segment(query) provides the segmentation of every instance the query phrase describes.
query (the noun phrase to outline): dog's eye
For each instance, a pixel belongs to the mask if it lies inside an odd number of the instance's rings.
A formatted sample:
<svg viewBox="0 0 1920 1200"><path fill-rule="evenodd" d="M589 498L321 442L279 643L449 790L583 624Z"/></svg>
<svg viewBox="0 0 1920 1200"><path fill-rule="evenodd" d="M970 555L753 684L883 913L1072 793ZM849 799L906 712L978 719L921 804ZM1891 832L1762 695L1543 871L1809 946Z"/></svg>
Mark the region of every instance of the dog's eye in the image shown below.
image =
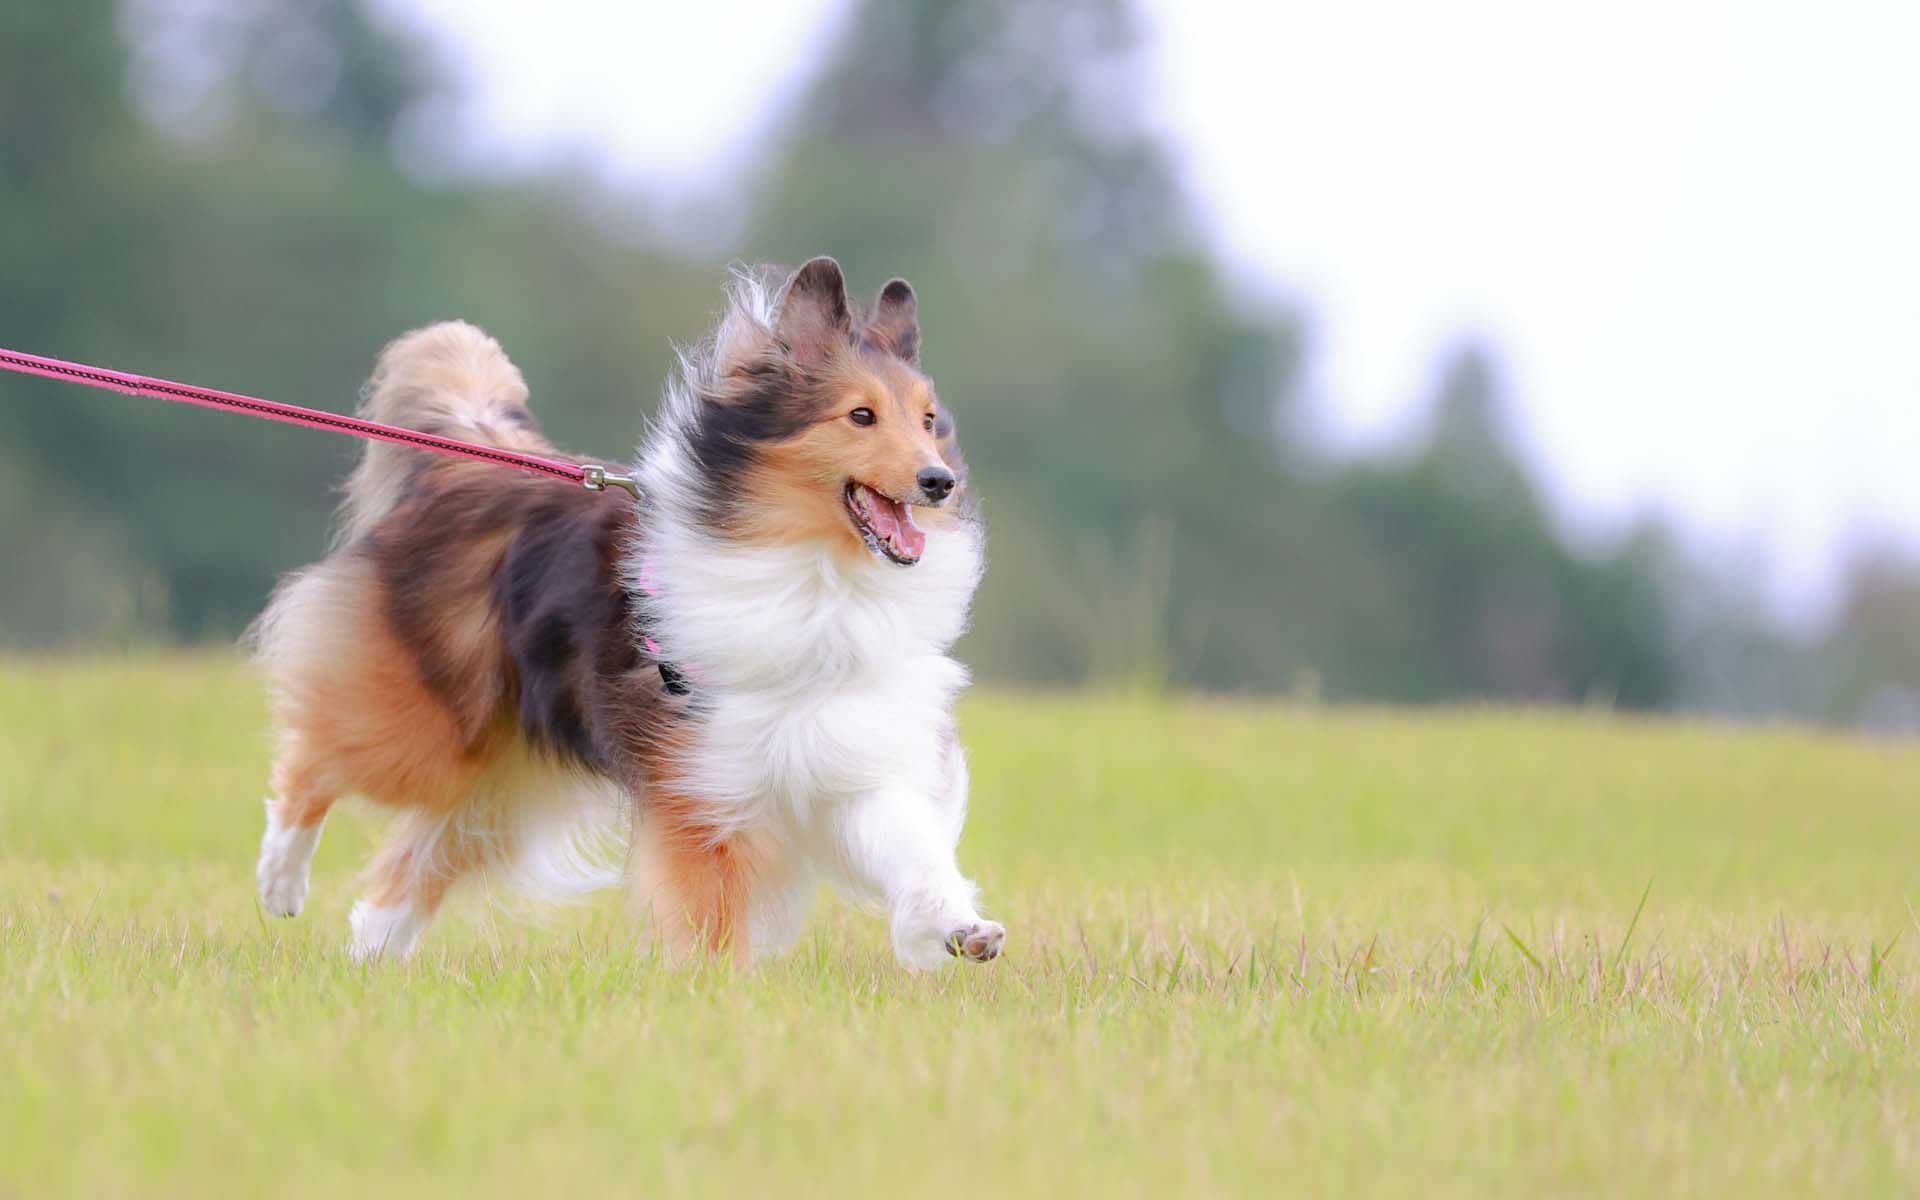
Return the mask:
<svg viewBox="0 0 1920 1200"><path fill-rule="evenodd" d="M923 426L928 432L932 432L935 428L936 422L935 414L929 413L923 417Z"/></svg>
<svg viewBox="0 0 1920 1200"><path fill-rule="evenodd" d="M874 424L876 419L874 412L870 408L863 407L852 410L849 414L849 418L857 425L862 426L870 426Z"/></svg>

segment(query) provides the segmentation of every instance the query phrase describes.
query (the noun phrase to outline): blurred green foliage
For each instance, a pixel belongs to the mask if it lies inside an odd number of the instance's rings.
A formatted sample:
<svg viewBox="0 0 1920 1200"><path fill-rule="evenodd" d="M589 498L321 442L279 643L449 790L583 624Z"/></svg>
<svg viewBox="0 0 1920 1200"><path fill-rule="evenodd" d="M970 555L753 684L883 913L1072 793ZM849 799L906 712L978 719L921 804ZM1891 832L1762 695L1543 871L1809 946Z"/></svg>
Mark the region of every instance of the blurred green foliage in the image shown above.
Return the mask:
<svg viewBox="0 0 1920 1200"><path fill-rule="evenodd" d="M1354 464L1319 462L1289 435L1308 333L1301 314L1232 293L1195 230L1160 148L1137 111L1139 31L1121 0L874 3L865 5L752 180L748 222L730 257L790 262L832 252L866 288L903 273L920 289L928 366L958 420L992 531L992 566L964 654L985 677L1030 683L1170 686L1399 700L1477 697L1769 709L1738 681L1795 653L1766 630L1739 649L1675 592L1673 557L1652 531L1605 552L1568 546L1506 442L1495 360L1472 345L1441 366L1427 441L1406 455ZM608 214L605 191L565 176L488 182L444 170L435 153L449 90L430 48L384 26L351 0L73 0L0 12L0 344L322 407L347 409L379 346L406 327L457 314L490 328L527 372L543 422L558 441L611 458L635 442L671 362L671 342L699 337L717 303L725 262ZM30 647L232 637L257 609L276 574L316 556L350 442L11 377L0 382L0 641ZM1774 706L1819 711L1838 693L1809 686ZM1861 685L1847 717L1885 690Z"/></svg>

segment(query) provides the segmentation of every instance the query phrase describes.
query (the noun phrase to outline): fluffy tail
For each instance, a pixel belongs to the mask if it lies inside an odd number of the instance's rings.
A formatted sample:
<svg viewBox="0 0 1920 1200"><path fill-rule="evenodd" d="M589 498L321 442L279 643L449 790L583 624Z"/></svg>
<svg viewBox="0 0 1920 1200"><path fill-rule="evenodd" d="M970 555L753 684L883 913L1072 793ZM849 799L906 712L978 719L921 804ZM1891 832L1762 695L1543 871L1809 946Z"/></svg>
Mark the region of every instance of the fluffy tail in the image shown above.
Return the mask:
<svg viewBox="0 0 1920 1200"><path fill-rule="evenodd" d="M539 454L553 453L527 406L528 390L520 373L494 339L475 326L461 321L445 321L404 334L384 348L364 389L358 413L365 418L438 435ZM366 532L400 502L407 477L425 452L383 442L368 442L358 465L347 481L336 524L335 543L342 546Z"/></svg>

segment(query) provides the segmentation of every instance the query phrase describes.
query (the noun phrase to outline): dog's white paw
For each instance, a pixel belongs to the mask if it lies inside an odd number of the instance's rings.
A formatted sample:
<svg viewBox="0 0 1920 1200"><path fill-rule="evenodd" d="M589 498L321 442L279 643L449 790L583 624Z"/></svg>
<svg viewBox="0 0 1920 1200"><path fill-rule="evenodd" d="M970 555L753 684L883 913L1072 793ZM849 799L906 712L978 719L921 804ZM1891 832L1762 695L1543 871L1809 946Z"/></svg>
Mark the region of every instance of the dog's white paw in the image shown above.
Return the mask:
<svg viewBox="0 0 1920 1200"><path fill-rule="evenodd" d="M983 920L960 927L949 934L946 945L949 954L972 962L986 962L998 957L1004 948L1005 928L997 922Z"/></svg>
<svg viewBox="0 0 1920 1200"><path fill-rule="evenodd" d="M1005 929L999 923L984 920L973 914L920 914L896 915L892 932L896 955L902 964L913 970L934 970L956 957L972 961L987 961L999 955L1004 945Z"/></svg>
<svg viewBox="0 0 1920 1200"><path fill-rule="evenodd" d="M377 905L366 899L360 899L350 913L351 942L348 951L356 963L382 958L405 959L413 953L428 922L409 900L390 906Z"/></svg>
<svg viewBox="0 0 1920 1200"><path fill-rule="evenodd" d="M291 917L300 913L308 887L311 862L321 836L321 825L303 828L282 826L275 814L274 802L270 799L267 803L267 827L262 839L256 874L260 897L266 910L274 916Z"/></svg>

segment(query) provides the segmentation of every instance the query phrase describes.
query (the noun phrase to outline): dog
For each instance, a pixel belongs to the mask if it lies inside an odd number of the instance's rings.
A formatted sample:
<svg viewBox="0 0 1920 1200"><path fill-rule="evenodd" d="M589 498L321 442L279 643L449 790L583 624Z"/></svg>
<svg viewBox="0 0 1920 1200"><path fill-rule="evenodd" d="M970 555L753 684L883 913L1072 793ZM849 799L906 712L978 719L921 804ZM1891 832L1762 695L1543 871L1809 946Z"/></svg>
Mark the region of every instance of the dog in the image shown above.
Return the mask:
<svg viewBox="0 0 1920 1200"><path fill-rule="evenodd" d="M350 918L355 959L408 956L455 884L492 873L540 895L569 895L627 878L669 948L748 961L785 950L798 938L823 880L888 914L893 952L910 969L999 956L1006 930L983 916L955 858L970 785L952 708L969 675L950 655L983 569L984 535L950 413L920 365L921 336L913 287L894 278L867 309L851 303L839 264L821 256L786 277L764 270L737 271L715 331L680 357L634 470L640 500L393 444L370 443L348 480L328 554L282 581L250 636L269 688L277 738L257 878L264 907L282 917L299 913L324 820L338 799L358 795L397 814ZM384 349L362 394L361 415L386 423L542 456L559 456L530 414L523 377L494 340L470 324L448 321L406 334ZM625 830L626 860L593 853L598 839Z"/></svg>

